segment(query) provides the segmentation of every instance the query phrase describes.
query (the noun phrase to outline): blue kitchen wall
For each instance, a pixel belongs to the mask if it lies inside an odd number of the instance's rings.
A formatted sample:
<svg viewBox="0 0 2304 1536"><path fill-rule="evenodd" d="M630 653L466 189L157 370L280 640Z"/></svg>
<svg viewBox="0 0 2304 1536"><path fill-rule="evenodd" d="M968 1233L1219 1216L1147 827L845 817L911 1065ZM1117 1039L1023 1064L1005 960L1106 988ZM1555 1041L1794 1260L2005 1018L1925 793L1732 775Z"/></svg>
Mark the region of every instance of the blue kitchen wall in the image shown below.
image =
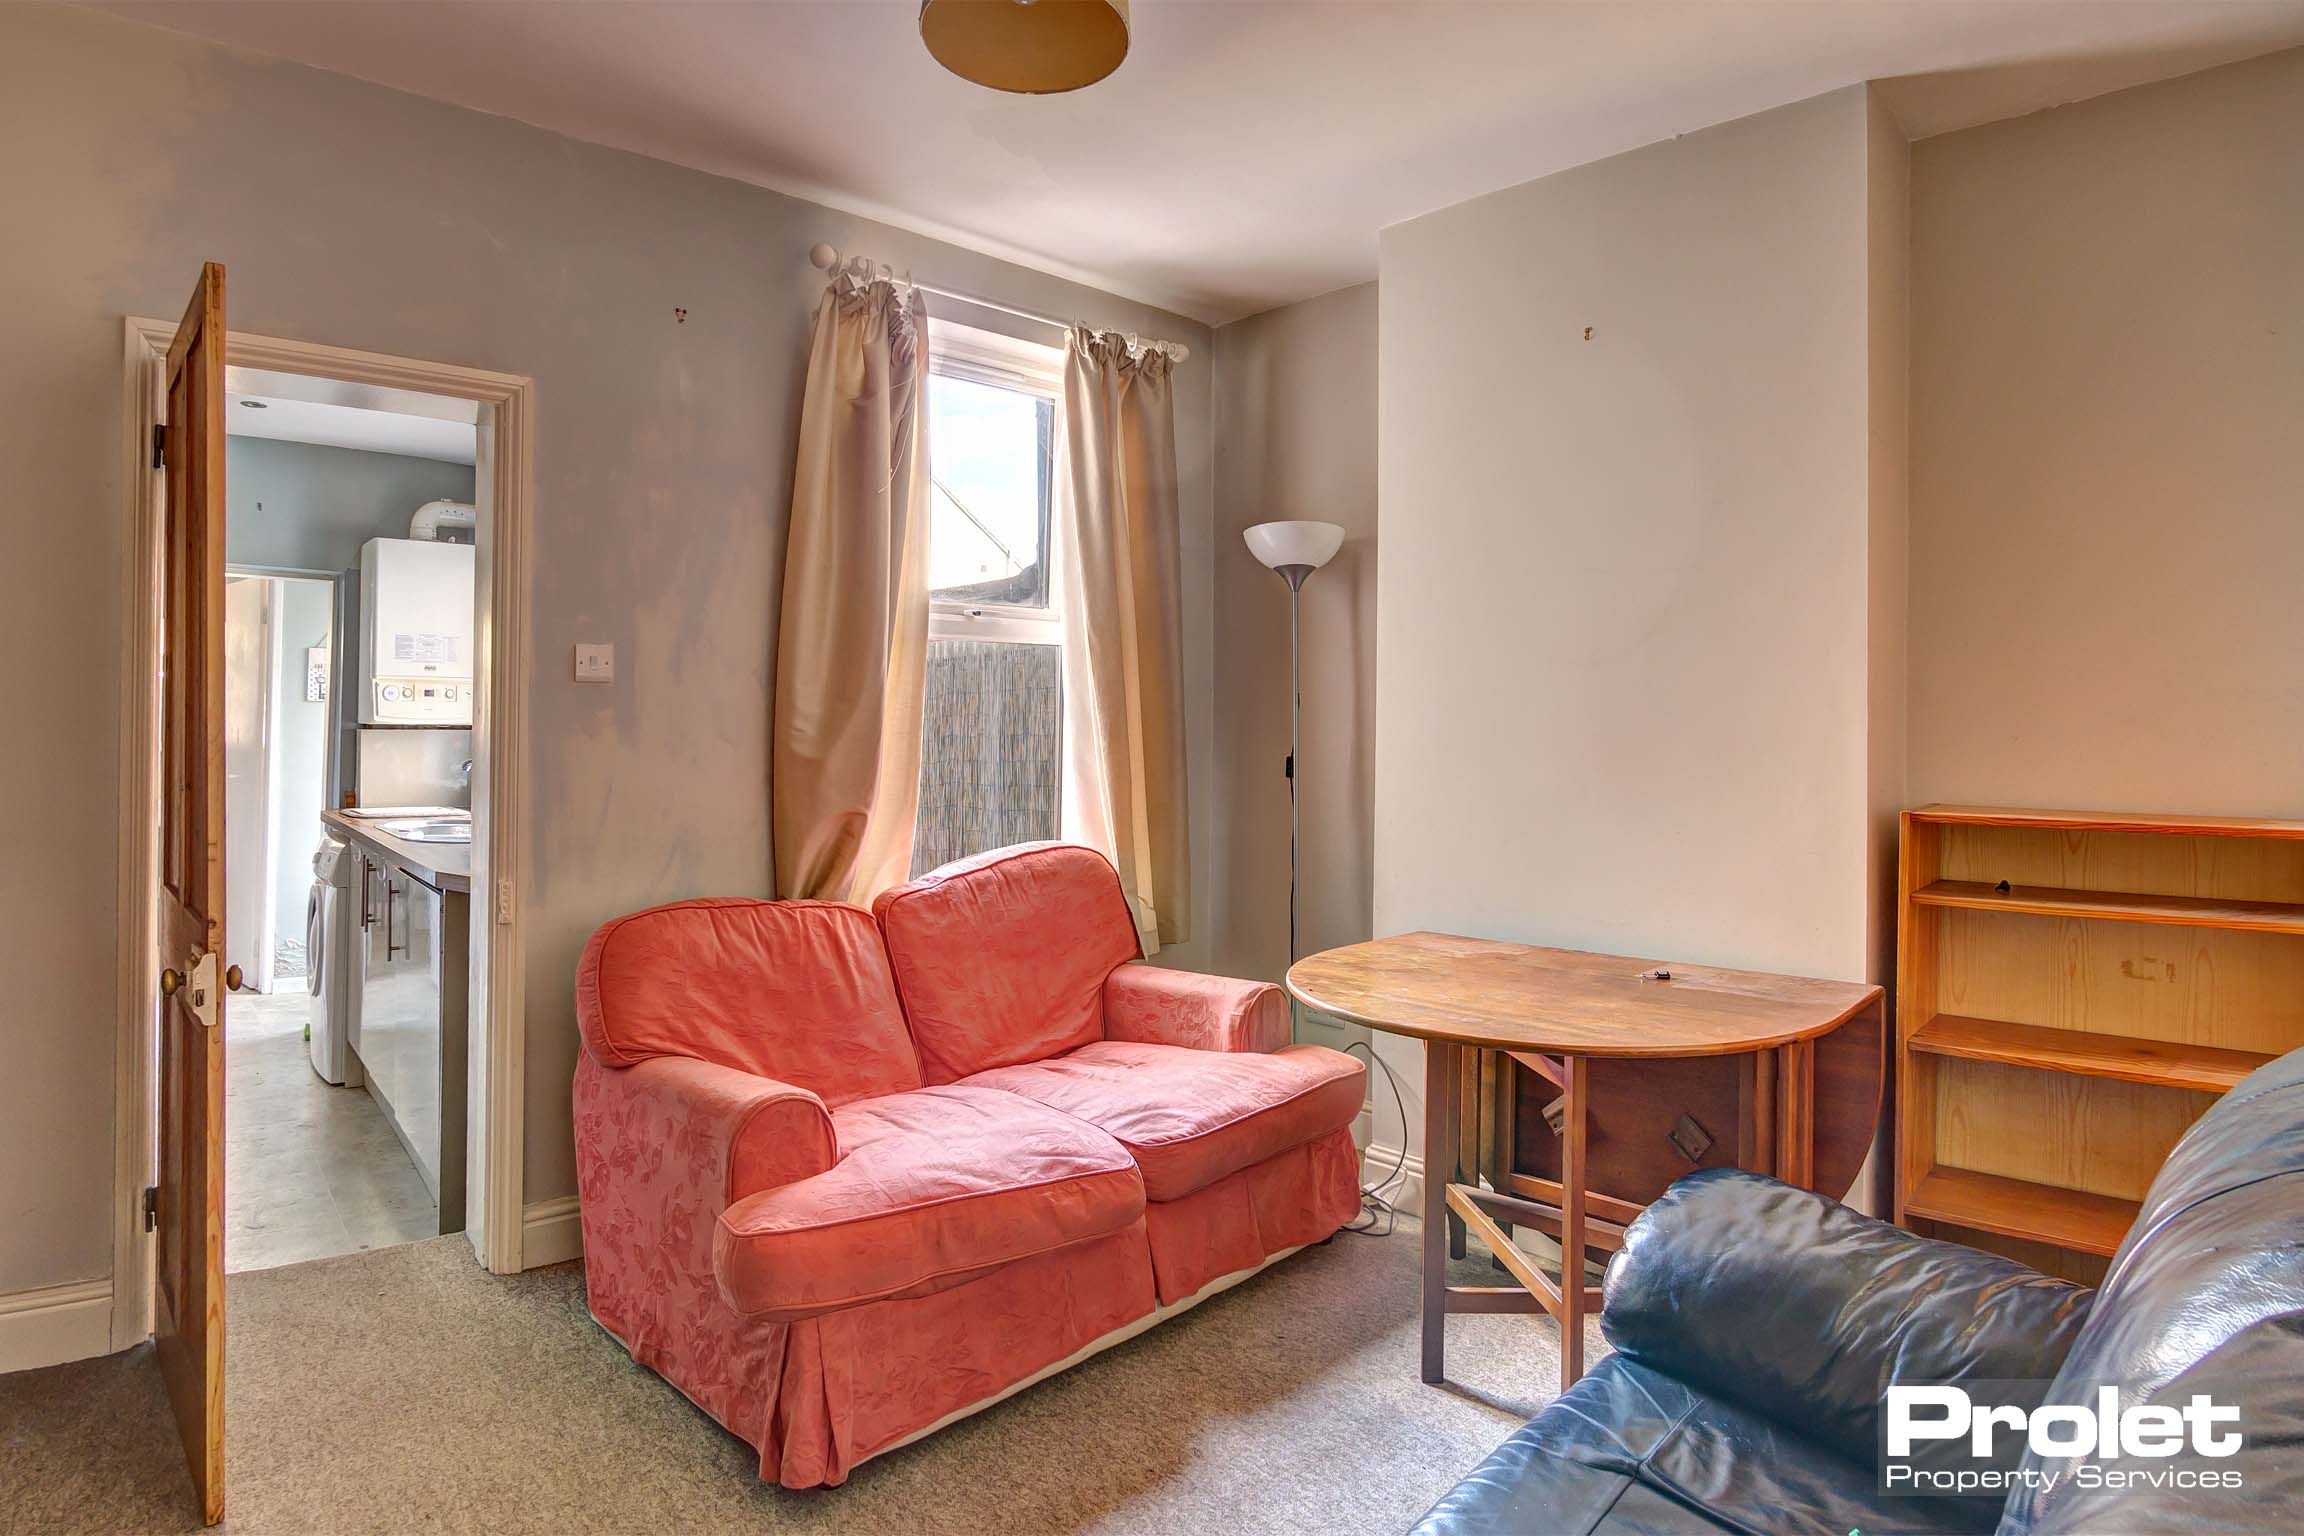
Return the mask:
<svg viewBox="0 0 2304 1536"><path fill-rule="evenodd" d="M237 566L336 572L355 564L362 544L378 536L406 536L410 516L426 501L445 499L469 502L474 496L475 472L471 466L376 452L234 436L227 441L227 563Z"/></svg>

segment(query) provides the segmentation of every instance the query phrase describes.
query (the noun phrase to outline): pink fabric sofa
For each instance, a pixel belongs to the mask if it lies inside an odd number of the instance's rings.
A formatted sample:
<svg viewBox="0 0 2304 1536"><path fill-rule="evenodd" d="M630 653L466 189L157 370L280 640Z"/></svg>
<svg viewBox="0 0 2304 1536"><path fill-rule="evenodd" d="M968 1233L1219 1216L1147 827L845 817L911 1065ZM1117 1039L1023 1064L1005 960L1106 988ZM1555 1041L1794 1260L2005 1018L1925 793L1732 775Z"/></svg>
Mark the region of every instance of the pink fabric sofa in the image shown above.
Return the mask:
<svg viewBox="0 0 2304 1536"><path fill-rule="evenodd" d="M836 903L709 899L660 906L604 924L584 950L575 988L582 1045L573 1091L588 1300L599 1325L760 1454L761 1477L795 1488L841 1483L856 1465L1133 1333L1341 1226L1358 1210L1357 1157L1348 1128L1363 1099L1364 1070L1352 1056L1290 1042L1290 1012L1276 987L1143 965L1117 875L1099 854L1071 845L1034 843L951 865L881 896L871 911Z"/></svg>

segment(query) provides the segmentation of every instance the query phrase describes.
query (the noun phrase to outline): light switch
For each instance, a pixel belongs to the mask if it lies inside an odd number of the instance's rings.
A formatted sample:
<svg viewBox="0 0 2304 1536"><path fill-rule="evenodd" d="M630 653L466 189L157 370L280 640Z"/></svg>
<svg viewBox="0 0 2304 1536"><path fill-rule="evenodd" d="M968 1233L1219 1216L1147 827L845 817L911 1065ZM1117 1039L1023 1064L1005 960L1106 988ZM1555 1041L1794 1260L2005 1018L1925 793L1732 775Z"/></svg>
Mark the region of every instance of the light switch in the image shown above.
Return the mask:
<svg viewBox="0 0 2304 1536"><path fill-rule="evenodd" d="M614 680L614 647L609 644L576 643L574 658L574 677L578 683L608 683Z"/></svg>

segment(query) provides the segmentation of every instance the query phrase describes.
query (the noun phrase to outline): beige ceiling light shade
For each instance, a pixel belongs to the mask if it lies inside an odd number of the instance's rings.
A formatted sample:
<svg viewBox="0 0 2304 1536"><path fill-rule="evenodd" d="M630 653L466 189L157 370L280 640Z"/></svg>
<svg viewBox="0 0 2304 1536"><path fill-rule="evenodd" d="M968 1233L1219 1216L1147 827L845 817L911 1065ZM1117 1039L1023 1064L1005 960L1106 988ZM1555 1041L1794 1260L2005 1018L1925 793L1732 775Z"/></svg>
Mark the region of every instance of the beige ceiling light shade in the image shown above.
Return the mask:
<svg viewBox="0 0 2304 1536"><path fill-rule="evenodd" d="M952 72L975 83L1012 93L1043 94L1067 92L1095 84L1117 69L1129 50L1128 0L923 0L920 11L920 33L931 55Z"/></svg>

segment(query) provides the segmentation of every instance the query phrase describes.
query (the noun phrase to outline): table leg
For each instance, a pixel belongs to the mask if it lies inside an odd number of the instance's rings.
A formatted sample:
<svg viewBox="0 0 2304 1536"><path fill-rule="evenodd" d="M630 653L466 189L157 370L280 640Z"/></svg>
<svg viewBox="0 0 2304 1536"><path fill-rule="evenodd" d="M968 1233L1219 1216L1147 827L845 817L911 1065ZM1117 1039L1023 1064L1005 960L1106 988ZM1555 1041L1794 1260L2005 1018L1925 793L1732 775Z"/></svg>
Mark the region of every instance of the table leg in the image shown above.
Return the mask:
<svg viewBox="0 0 2304 1536"><path fill-rule="evenodd" d="M1740 1057L1740 1129L1737 1165L1748 1171L1765 1174L1775 1173L1778 1144L1776 1099L1780 1076L1775 1050L1763 1049Z"/></svg>
<svg viewBox="0 0 2304 1536"><path fill-rule="evenodd" d="M1448 1239L1450 1223L1446 1194L1457 1152L1456 1103L1460 1048L1449 1042L1428 1039L1426 1043L1423 1156L1422 1245L1422 1381L1434 1384L1444 1379L1444 1362Z"/></svg>
<svg viewBox="0 0 2304 1536"><path fill-rule="evenodd" d="M1479 1136L1480 1112L1479 1073L1485 1052L1477 1048L1458 1047L1455 1085L1456 1131L1451 1162L1450 1182L1478 1184L1481 1158ZM1450 1260L1463 1259L1468 1253L1467 1229L1461 1218L1452 1210L1448 1211Z"/></svg>
<svg viewBox="0 0 2304 1536"><path fill-rule="evenodd" d="M1561 1388L1565 1392L1583 1373L1585 1298L1586 1184L1588 1062L1580 1057L1562 1057L1564 1106L1561 1159L1562 1189L1560 1346Z"/></svg>
<svg viewBox="0 0 2304 1536"><path fill-rule="evenodd" d="M1774 1176L1802 1188L1814 1187L1814 1041L1802 1040L1786 1044L1777 1051L1778 1082L1775 1111L1776 1154Z"/></svg>

